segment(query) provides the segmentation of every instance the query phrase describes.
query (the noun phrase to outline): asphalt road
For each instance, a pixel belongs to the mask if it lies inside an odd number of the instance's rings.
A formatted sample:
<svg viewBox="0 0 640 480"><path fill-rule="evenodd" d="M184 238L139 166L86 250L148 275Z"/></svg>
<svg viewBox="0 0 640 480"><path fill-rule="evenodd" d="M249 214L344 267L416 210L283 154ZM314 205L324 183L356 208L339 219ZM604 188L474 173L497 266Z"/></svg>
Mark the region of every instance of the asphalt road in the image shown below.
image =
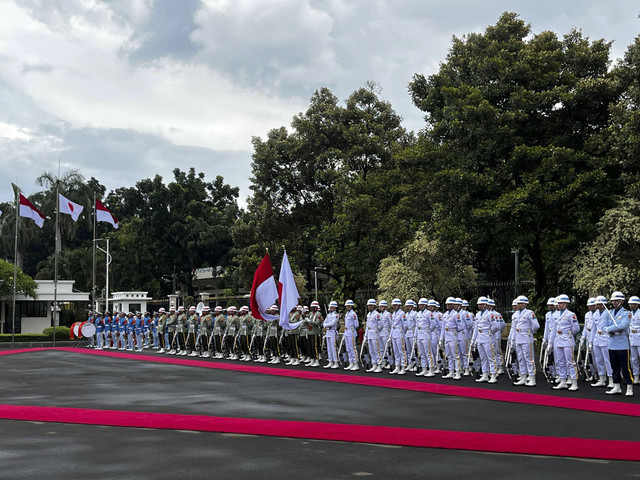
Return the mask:
<svg viewBox="0 0 640 480"><path fill-rule="evenodd" d="M0 357L0 404L71 407L148 412L362 424L401 427L640 441L640 419L631 417L364 386L139 361L57 351L40 351ZM243 479L268 478L325 479L362 477L393 478L467 478L472 475L481 478L639 478L640 470L638 463L421 448L201 432L0 420L0 478L22 479L129 478L216 478ZM611 400L601 391L584 386L574 396ZM526 392L569 395L549 390L546 383ZM514 389L503 378L496 388ZM640 402L638 398L616 397L616 401ZM470 378L456 384L478 386ZM417 380L412 374L405 379Z"/></svg>

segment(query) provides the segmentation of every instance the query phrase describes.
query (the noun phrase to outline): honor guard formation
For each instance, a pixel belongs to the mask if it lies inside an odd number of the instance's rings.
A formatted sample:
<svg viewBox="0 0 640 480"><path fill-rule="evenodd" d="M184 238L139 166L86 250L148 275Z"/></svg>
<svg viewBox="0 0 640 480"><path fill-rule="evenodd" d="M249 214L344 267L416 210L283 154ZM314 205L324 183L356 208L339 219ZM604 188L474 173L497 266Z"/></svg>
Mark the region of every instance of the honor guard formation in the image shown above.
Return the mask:
<svg viewBox="0 0 640 480"><path fill-rule="evenodd" d="M88 322L95 324L95 335L89 338L89 346L99 350L107 348L140 352L150 348L162 354L276 364L299 365L356 371L362 369L373 374L405 375L413 371L417 377L435 377L456 380L473 375L476 382L497 383L505 373L515 386L536 387L535 335L541 326L525 295L513 299L513 311L504 350L503 335L506 325L504 318L495 308L495 301L485 296L477 298L477 312L469 312L469 303L461 298L447 297L443 313L439 301L422 298L418 301L393 299L389 310L387 301L368 300L365 324L361 327L353 300L346 300L342 314L336 301L330 302L324 317L316 300L309 307L297 306L289 313L290 329L280 327L277 306L273 305L267 312L276 319L269 321L254 318L247 307L201 307L160 309L153 313L97 312L89 314ZM633 397L633 384L640 381L640 298L633 296L628 299L629 310L624 308L625 295L615 291L610 298L612 309L607 307L608 300L603 296L589 298L582 330L576 315L568 309L570 298L565 294L548 299L538 358L544 376L553 389L579 390L579 376L593 387L606 387L605 394L623 394Z"/></svg>

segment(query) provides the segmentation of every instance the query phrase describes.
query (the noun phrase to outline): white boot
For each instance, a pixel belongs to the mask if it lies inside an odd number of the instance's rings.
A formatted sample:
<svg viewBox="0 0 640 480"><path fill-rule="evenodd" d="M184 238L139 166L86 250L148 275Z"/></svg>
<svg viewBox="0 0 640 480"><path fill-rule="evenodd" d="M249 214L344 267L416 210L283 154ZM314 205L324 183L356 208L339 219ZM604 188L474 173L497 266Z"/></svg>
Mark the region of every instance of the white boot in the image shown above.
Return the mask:
<svg viewBox="0 0 640 480"><path fill-rule="evenodd" d="M611 377L608 377L608 384L607 388L614 388L613 377L609 376Z"/></svg>
<svg viewBox="0 0 640 480"><path fill-rule="evenodd" d="M162 348L158 350L157 353L161 354L165 353L165 352L164 348Z"/></svg>
<svg viewBox="0 0 640 480"><path fill-rule="evenodd" d="M461 380L461 375L459 371L456 371L453 377L453 380Z"/></svg>
<svg viewBox="0 0 640 480"><path fill-rule="evenodd" d="M428 371L423 375L426 377L434 377L436 372L432 371L434 370L430 368L430 369L426 370Z"/></svg>
<svg viewBox="0 0 640 480"><path fill-rule="evenodd" d="M280 357L275 357L274 362L273 360L273 364L280 364L281 362L281 361Z"/></svg>
<svg viewBox="0 0 640 480"><path fill-rule="evenodd" d="M406 369L403 365L402 368L400 370L397 374L400 375L405 375L406 373Z"/></svg>
<svg viewBox="0 0 640 480"><path fill-rule="evenodd" d="M622 392L621 387L619 383L614 383L612 389L605 392L607 394L621 394Z"/></svg>
<svg viewBox="0 0 640 480"><path fill-rule="evenodd" d="M390 375L398 374L400 372L400 368L399 366L395 366L395 369L389 372Z"/></svg>
<svg viewBox="0 0 640 480"><path fill-rule="evenodd" d="M333 362L329 362L324 366L322 367L326 369L328 368L331 368L333 364Z"/></svg>
<svg viewBox="0 0 640 480"><path fill-rule="evenodd" d="M532 387L536 386L536 380L534 375L530 375L527 380L525 384L525 386L530 387Z"/></svg>
<svg viewBox="0 0 640 480"><path fill-rule="evenodd" d="M368 369L364 370L366 371L364 372L371 373L377 368L377 364L372 364L372 366Z"/></svg>
<svg viewBox="0 0 640 480"><path fill-rule="evenodd" d="M638 374L636 373L634 373L633 376L633 384L640 384L640 378Z"/></svg>
<svg viewBox="0 0 640 480"><path fill-rule="evenodd" d="M463 376L469 376L470 374L470 368L468 367L466 367L464 371Z"/></svg>
<svg viewBox="0 0 640 480"><path fill-rule="evenodd" d="M567 389L571 391L576 391L579 389L578 384L578 383L577 379L572 379L571 384L571 386Z"/></svg>
<svg viewBox="0 0 640 480"><path fill-rule="evenodd" d="M628 384L627 387L625 395L629 397L631 397L634 395L633 392L633 386L632 384Z"/></svg>
<svg viewBox="0 0 640 480"><path fill-rule="evenodd" d="M521 386L526 384L527 378L527 376L522 375L517 381L512 384L516 386Z"/></svg>
<svg viewBox="0 0 640 480"><path fill-rule="evenodd" d="M488 382L488 383L493 384L493 383L497 383L497 376L496 374L492 374Z"/></svg>
<svg viewBox="0 0 640 480"><path fill-rule="evenodd" d="M355 363L353 363L349 370L354 371L359 371L359 366L357 362Z"/></svg>
<svg viewBox="0 0 640 480"><path fill-rule="evenodd" d="M606 377L604 376L600 376L597 382L592 384L591 383L591 387L602 387L606 386Z"/></svg>
<svg viewBox="0 0 640 480"><path fill-rule="evenodd" d="M319 367L320 365L319 361L320 360L316 359L312 362L311 367Z"/></svg>
<svg viewBox="0 0 640 480"><path fill-rule="evenodd" d="M416 373L416 376L425 376L428 371L427 368L423 367L420 372Z"/></svg>
<svg viewBox="0 0 640 480"><path fill-rule="evenodd" d="M454 373L451 371L449 371L446 375L442 376L443 379L447 379L452 378L454 377Z"/></svg>
<svg viewBox="0 0 640 480"><path fill-rule="evenodd" d="M561 379L559 384L553 387L552 388L552 389L557 390L563 389L567 389L568 387L566 379L562 378L564 379Z"/></svg>
<svg viewBox="0 0 640 480"><path fill-rule="evenodd" d="M481 383L484 382L488 382L489 378L488 374L487 373L483 373L481 377L475 380L475 382Z"/></svg>
<svg viewBox="0 0 640 480"><path fill-rule="evenodd" d="M497 373L498 375L503 374L505 373L503 365L502 367L501 365L498 369Z"/></svg>
<svg viewBox="0 0 640 480"><path fill-rule="evenodd" d="M382 372L382 368L380 364L379 363L373 371L373 373L380 373Z"/></svg>
<svg viewBox="0 0 640 480"><path fill-rule="evenodd" d="M344 367L344 370L351 370L351 368L353 364L354 363L350 362L349 363L348 365Z"/></svg>
<svg viewBox="0 0 640 480"><path fill-rule="evenodd" d="M177 354L176 353L176 350L172 349L168 352L168 354L173 355Z"/></svg>
<svg viewBox="0 0 640 480"><path fill-rule="evenodd" d="M339 363L337 362L333 362L333 366L332 364L331 369L338 369L339 367Z"/></svg>

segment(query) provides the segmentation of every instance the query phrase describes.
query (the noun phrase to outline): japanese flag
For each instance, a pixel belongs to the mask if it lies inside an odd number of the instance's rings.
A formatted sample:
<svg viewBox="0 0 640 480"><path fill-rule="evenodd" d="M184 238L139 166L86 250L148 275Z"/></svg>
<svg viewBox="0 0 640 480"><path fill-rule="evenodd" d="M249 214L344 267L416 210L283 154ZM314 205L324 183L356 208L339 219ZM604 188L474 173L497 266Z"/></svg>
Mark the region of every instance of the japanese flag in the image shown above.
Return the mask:
<svg viewBox="0 0 640 480"><path fill-rule="evenodd" d="M60 213L70 214L74 221L77 221L79 217L82 212L84 207L71 201L66 198L61 194L59 194L59 209Z"/></svg>

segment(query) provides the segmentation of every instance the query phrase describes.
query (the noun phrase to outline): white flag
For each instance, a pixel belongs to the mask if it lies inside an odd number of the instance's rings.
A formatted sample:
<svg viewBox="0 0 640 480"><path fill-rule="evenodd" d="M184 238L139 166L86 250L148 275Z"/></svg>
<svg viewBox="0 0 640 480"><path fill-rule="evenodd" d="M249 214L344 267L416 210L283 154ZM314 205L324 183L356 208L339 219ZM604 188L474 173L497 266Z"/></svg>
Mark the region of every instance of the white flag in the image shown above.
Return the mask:
<svg viewBox="0 0 640 480"><path fill-rule="evenodd" d="M84 207L71 201L66 198L61 194L59 194L59 203L60 213L70 214L74 221L77 221L79 217L82 212Z"/></svg>
<svg viewBox="0 0 640 480"><path fill-rule="evenodd" d="M293 329L297 327L300 322L293 324L289 324L289 313L297 306L299 295L293 274L285 250L283 258L279 277L278 288L280 296L280 316L279 325L286 329Z"/></svg>

